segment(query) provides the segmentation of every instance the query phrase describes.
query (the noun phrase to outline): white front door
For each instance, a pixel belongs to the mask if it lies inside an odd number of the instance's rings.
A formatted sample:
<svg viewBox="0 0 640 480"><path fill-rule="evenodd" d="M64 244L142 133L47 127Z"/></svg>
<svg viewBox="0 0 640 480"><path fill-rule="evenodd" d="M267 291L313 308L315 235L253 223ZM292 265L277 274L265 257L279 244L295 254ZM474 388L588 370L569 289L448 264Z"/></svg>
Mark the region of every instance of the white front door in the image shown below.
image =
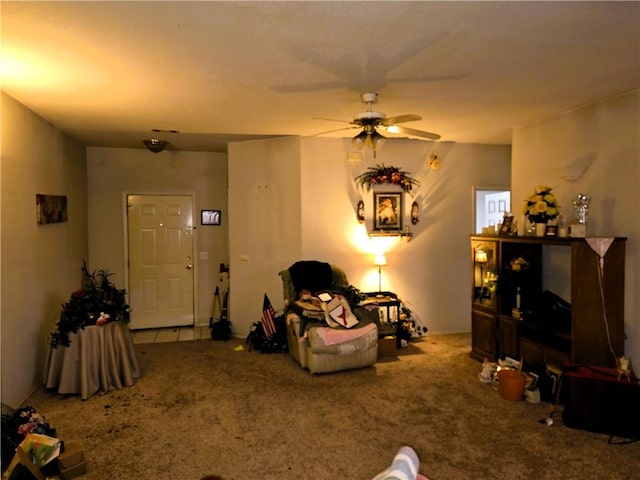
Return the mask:
<svg viewBox="0 0 640 480"><path fill-rule="evenodd" d="M129 286L129 302L131 309L130 329L155 328L194 325L194 278L192 197L187 195L127 195L128 210Z"/></svg>

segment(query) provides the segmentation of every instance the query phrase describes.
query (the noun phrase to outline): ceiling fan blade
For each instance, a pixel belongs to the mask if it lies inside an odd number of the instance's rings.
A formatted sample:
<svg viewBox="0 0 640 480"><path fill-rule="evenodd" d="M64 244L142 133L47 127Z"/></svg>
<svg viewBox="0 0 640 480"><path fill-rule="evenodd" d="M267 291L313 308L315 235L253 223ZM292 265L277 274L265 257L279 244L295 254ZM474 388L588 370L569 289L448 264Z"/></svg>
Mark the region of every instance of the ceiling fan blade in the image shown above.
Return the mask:
<svg viewBox="0 0 640 480"><path fill-rule="evenodd" d="M329 118L319 117L312 117L313 120L319 120L336 122L345 123L351 123L350 121L346 120Z"/></svg>
<svg viewBox="0 0 640 480"><path fill-rule="evenodd" d="M405 127L397 126L397 132L417 137L419 137L431 140L440 140L441 136L437 134L409 128Z"/></svg>
<svg viewBox="0 0 640 480"><path fill-rule="evenodd" d="M385 118L381 120L380 124L384 126L397 125L395 124L413 121L418 121L422 119L422 117L418 115L412 114L402 115L393 117Z"/></svg>
<svg viewBox="0 0 640 480"><path fill-rule="evenodd" d="M362 128L358 126L352 126L350 127L344 127L327 131L322 132L310 135L307 136L309 137L313 137L326 135L332 133L341 131L346 130L350 130L356 128Z"/></svg>

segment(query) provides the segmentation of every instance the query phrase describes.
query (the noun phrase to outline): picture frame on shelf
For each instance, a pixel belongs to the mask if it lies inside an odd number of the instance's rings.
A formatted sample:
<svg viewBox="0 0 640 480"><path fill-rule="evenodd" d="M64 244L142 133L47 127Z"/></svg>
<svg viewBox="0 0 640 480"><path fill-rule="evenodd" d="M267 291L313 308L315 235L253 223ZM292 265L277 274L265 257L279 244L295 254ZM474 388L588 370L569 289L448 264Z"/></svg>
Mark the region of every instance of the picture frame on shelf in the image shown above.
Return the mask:
<svg viewBox="0 0 640 480"><path fill-rule="evenodd" d="M547 225L545 231L545 237L556 237L557 235L558 229L557 225Z"/></svg>
<svg viewBox="0 0 640 480"><path fill-rule="evenodd" d="M201 225L208 226L221 226L221 210L201 210Z"/></svg>
<svg viewBox="0 0 640 480"><path fill-rule="evenodd" d="M374 210L373 223L373 229L376 231L402 231L403 195L401 192L373 192L373 199Z"/></svg>
<svg viewBox="0 0 640 480"><path fill-rule="evenodd" d="M513 226L514 218L513 216L506 215L503 217L503 221L500 227L498 234L501 235L511 235Z"/></svg>

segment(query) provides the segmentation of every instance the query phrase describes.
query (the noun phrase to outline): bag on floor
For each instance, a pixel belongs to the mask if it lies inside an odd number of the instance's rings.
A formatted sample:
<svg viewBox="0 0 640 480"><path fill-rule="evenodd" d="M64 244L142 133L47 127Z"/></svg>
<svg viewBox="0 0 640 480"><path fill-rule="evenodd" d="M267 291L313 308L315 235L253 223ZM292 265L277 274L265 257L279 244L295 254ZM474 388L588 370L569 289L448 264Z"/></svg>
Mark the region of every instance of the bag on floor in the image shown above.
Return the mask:
<svg viewBox="0 0 640 480"><path fill-rule="evenodd" d="M246 341L249 350L257 350L264 354L273 353L284 353L288 352L287 336L285 319L284 315L274 317L274 322L276 326L276 332L269 338L265 337L262 321L254 322L248 335Z"/></svg>
<svg viewBox="0 0 640 480"><path fill-rule="evenodd" d="M220 320L211 321L209 326L211 333L211 337L215 340L229 340L232 335L231 322L225 319L218 319Z"/></svg>

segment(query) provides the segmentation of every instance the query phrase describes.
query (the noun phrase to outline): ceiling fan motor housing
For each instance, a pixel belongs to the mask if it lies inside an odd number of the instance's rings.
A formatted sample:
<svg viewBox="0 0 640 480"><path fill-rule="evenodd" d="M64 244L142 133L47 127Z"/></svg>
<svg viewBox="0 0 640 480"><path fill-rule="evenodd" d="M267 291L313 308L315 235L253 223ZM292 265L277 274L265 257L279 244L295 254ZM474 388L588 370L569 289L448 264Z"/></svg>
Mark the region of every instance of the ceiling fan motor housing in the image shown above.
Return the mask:
<svg viewBox="0 0 640 480"><path fill-rule="evenodd" d="M354 123L362 125L374 125L378 124L380 120L384 119L386 116L383 112L366 111L368 112L363 112L355 115L354 119Z"/></svg>

